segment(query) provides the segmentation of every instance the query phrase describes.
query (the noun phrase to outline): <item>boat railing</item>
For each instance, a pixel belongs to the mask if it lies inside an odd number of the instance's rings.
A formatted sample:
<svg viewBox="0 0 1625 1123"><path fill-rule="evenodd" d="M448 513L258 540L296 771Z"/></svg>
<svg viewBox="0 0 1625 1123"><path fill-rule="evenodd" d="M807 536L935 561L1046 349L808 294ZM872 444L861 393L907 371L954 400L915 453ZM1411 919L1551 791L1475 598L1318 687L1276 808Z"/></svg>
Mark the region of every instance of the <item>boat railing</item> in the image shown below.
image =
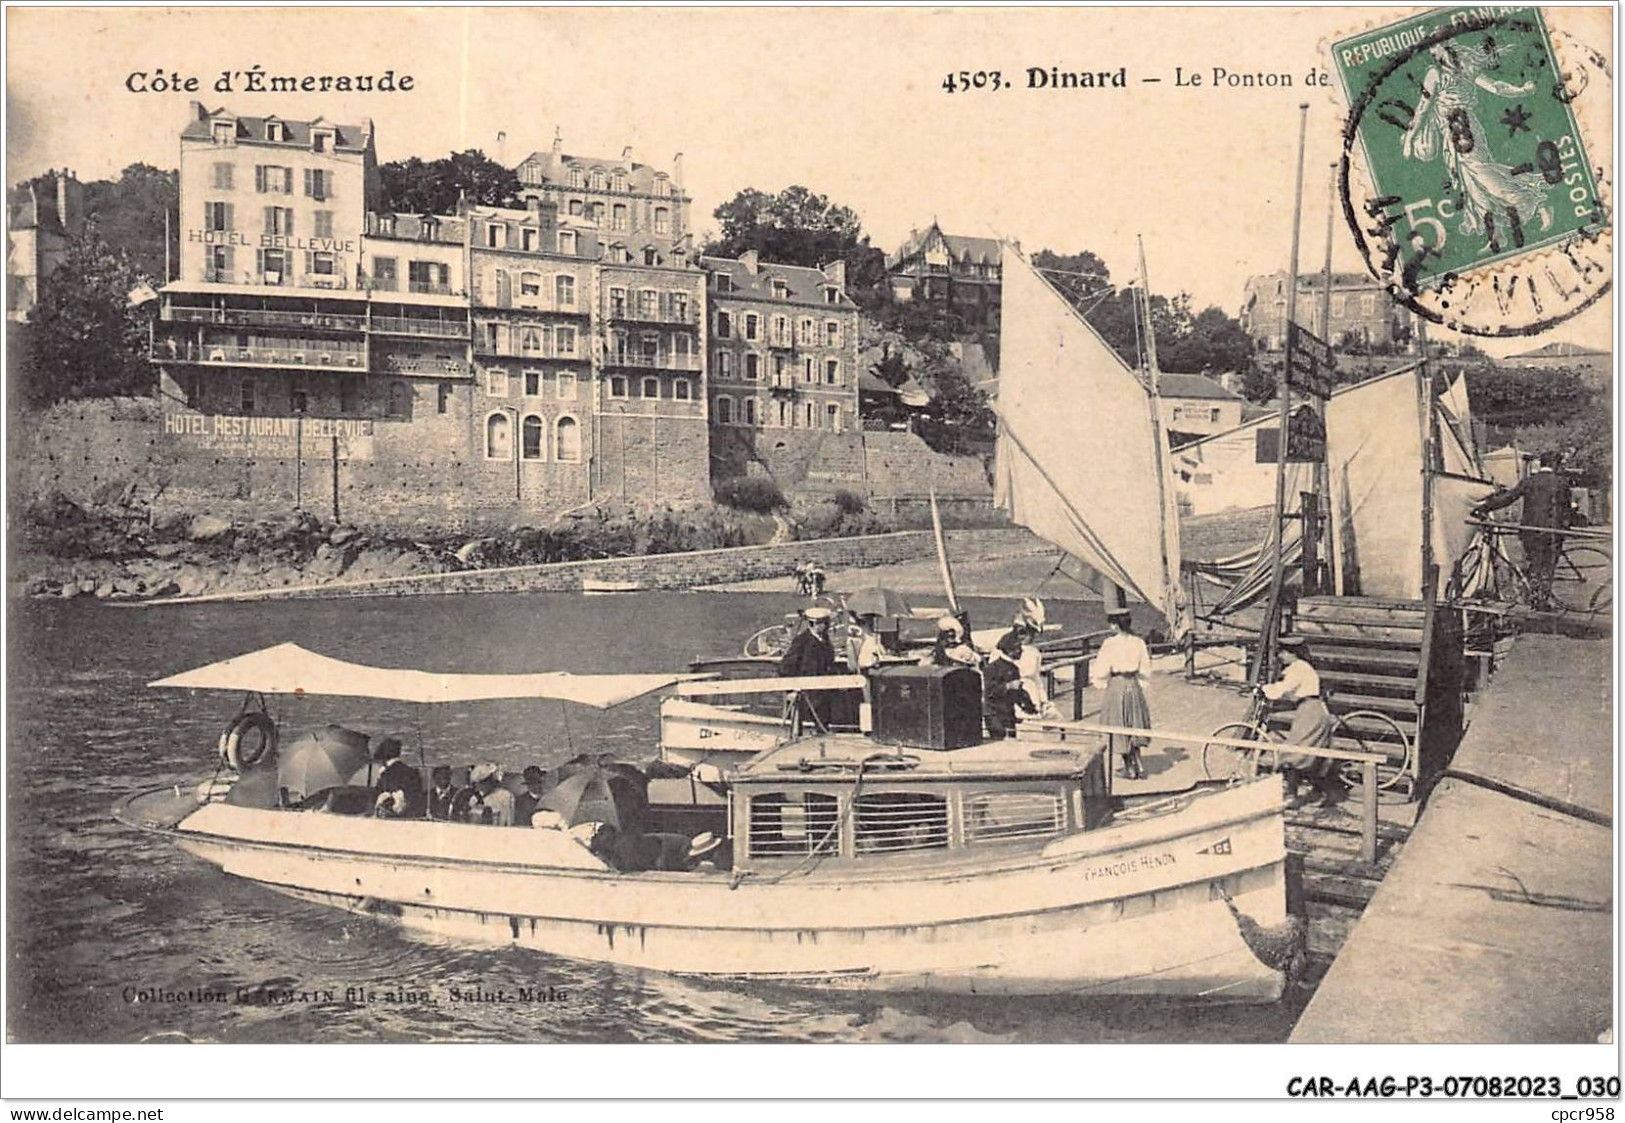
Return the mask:
<svg viewBox="0 0 1625 1123"><path fill-rule="evenodd" d="M1134 728L1091 722L1039 722L1024 723L1064 739L1070 733L1129 736L1199 746L1218 744L1248 752L1270 747L1286 749L1293 753L1332 761L1353 762L1361 765L1361 860L1369 864L1376 861L1378 829L1378 796L1377 765L1387 763L1388 758L1383 754L1301 745L1278 745L1257 741L1155 729Z"/></svg>

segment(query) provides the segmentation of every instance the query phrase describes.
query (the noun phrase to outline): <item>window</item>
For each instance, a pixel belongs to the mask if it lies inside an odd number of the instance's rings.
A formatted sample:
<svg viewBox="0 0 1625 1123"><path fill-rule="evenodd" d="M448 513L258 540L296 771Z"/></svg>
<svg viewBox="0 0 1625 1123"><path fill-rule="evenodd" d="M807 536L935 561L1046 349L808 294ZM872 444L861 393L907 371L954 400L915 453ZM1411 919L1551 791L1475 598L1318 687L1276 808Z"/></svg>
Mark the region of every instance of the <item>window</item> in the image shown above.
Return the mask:
<svg viewBox="0 0 1625 1123"><path fill-rule="evenodd" d="M772 288L773 296L778 299L787 299L789 295L788 283L783 278L774 278L772 281Z"/></svg>
<svg viewBox="0 0 1625 1123"><path fill-rule="evenodd" d="M611 229L618 231L624 231L628 229L628 209L625 204L617 203L612 208L612 216Z"/></svg>
<svg viewBox="0 0 1625 1123"><path fill-rule="evenodd" d="M638 292L638 308L639 316L646 320L652 320L657 318L659 304L657 291L649 288Z"/></svg>
<svg viewBox="0 0 1625 1123"><path fill-rule="evenodd" d="M777 423L778 427L785 428L791 427L792 416L790 402L781 401L777 403Z"/></svg>
<svg viewBox="0 0 1625 1123"><path fill-rule="evenodd" d="M728 274L719 273L714 276L716 291L720 293L731 293L734 289L732 278Z"/></svg>
<svg viewBox="0 0 1625 1123"><path fill-rule="evenodd" d="M486 422L486 459L505 460L512 458L511 429L509 417L505 413L497 412L489 415Z"/></svg>
<svg viewBox="0 0 1625 1123"><path fill-rule="evenodd" d="M627 336L623 331L610 332L609 341L609 361L613 363L625 363L627 358Z"/></svg>
<svg viewBox="0 0 1625 1123"><path fill-rule="evenodd" d="M332 143L333 133L321 130L312 131L312 150L319 153L326 152Z"/></svg>
<svg viewBox="0 0 1625 1123"><path fill-rule="evenodd" d="M808 402L804 404L804 426L809 429L816 428L818 424L817 419L816 408L813 402Z"/></svg>
<svg viewBox="0 0 1625 1123"><path fill-rule="evenodd" d="M594 168L591 174L591 183L592 189L601 191L606 189L607 183L607 178L602 168Z"/></svg>
<svg viewBox="0 0 1625 1123"><path fill-rule="evenodd" d="M264 207L263 211L264 225L264 233L268 235L287 235L293 233L293 208L277 207Z"/></svg>
<svg viewBox="0 0 1625 1123"><path fill-rule="evenodd" d="M561 308L573 308L575 304L576 283L574 277L569 275L559 275L556 279L555 285L556 305Z"/></svg>
<svg viewBox="0 0 1625 1123"><path fill-rule="evenodd" d="M1330 303L1330 311L1333 316L1344 316L1346 309L1346 297L1343 295L1332 295Z"/></svg>
<svg viewBox="0 0 1625 1123"><path fill-rule="evenodd" d="M208 255L206 262L206 280L217 281L228 281L232 279L233 267L233 247L215 245L207 247Z"/></svg>
<svg viewBox="0 0 1625 1123"><path fill-rule="evenodd" d="M640 397L647 399L660 399L660 383L658 378L652 377L646 377L642 379Z"/></svg>
<svg viewBox="0 0 1625 1123"><path fill-rule="evenodd" d="M535 252L539 245L540 231L534 228L527 227L521 229L521 249L526 252Z"/></svg>
<svg viewBox="0 0 1625 1123"><path fill-rule="evenodd" d="M744 318L744 339L751 341L756 341L759 337L759 317L753 313L747 313Z"/></svg>
<svg viewBox="0 0 1625 1123"><path fill-rule="evenodd" d="M400 418L410 418L411 391L403 381L390 382L388 394L388 412L391 417Z"/></svg>
<svg viewBox="0 0 1625 1123"><path fill-rule="evenodd" d="M664 207L657 207L654 211L654 231L658 234L669 234L671 226L669 209Z"/></svg>
<svg viewBox="0 0 1625 1123"><path fill-rule="evenodd" d="M575 463L581 461L581 445L580 426L573 417L563 416L558 419L555 426L555 457L558 462Z"/></svg>
<svg viewBox="0 0 1625 1123"><path fill-rule="evenodd" d="M555 353L560 356L574 356L576 352L576 329L571 326L560 325L554 328L555 346Z"/></svg>
<svg viewBox="0 0 1625 1123"><path fill-rule="evenodd" d="M452 385L446 382L442 382L437 384L437 413L442 414L447 414L452 392Z"/></svg>
<svg viewBox="0 0 1625 1123"><path fill-rule="evenodd" d="M310 273L317 276L330 277L336 275L337 271L336 255L331 252L327 251L313 251L310 256Z"/></svg>
<svg viewBox="0 0 1625 1123"><path fill-rule="evenodd" d="M569 185L575 188L579 188L583 186L583 177L581 169L575 166L571 166L569 170ZM579 205L579 200L572 200L572 214L579 214L580 212L574 208Z"/></svg>
<svg viewBox="0 0 1625 1123"><path fill-rule="evenodd" d="M825 383L829 385L836 385L840 383L840 364L838 359L827 359L825 365Z"/></svg>
<svg viewBox="0 0 1625 1123"><path fill-rule="evenodd" d="M568 206L568 215L575 217L580 217L583 215L584 207L583 201L579 199L570 199Z"/></svg>
<svg viewBox="0 0 1625 1123"><path fill-rule="evenodd" d="M256 165L256 191L260 193L293 194L292 169L278 166Z"/></svg>
<svg viewBox="0 0 1625 1123"><path fill-rule="evenodd" d="M575 231L561 229L558 233L558 253L571 255L575 254L577 249L577 235Z"/></svg>
<svg viewBox="0 0 1625 1123"><path fill-rule="evenodd" d="M306 388L297 384L290 384L290 411L297 415L302 415L308 412L308 392Z"/></svg>
<svg viewBox="0 0 1625 1123"><path fill-rule="evenodd" d="M396 228L396 216L392 214L381 214L376 216L376 223L379 236L394 236Z"/></svg>
<svg viewBox="0 0 1625 1123"><path fill-rule="evenodd" d="M947 848L947 804L945 798L927 793L896 793L862 794L856 798L854 809L854 851L858 854Z"/></svg>
<svg viewBox="0 0 1625 1123"><path fill-rule="evenodd" d="M1212 423L1218 423L1220 420L1221 412L1219 408L1213 408L1209 410L1209 421Z"/></svg>
<svg viewBox="0 0 1625 1123"><path fill-rule="evenodd" d="M658 253L653 246L644 248L644 265L650 267L661 265Z"/></svg>
<svg viewBox="0 0 1625 1123"><path fill-rule="evenodd" d="M825 345L831 347L837 347L841 345L841 328L839 322L831 320L825 323Z"/></svg>
<svg viewBox="0 0 1625 1123"><path fill-rule="evenodd" d="M672 351L675 358L687 360L693 347L693 338L686 333L673 333L672 340Z"/></svg>
<svg viewBox="0 0 1625 1123"><path fill-rule="evenodd" d="M522 423L521 434L521 455L524 460L539 460L543 458L543 419L533 414L525 417Z"/></svg>
<svg viewBox="0 0 1625 1123"><path fill-rule="evenodd" d="M419 238L424 241L433 241L437 239L439 222L431 217L427 217L420 220Z"/></svg>
<svg viewBox="0 0 1625 1123"><path fill-rule="evenodd" d="M653 365L658 358L660 350L660 336L651 334L645 334L640 339L640 353L646 365Z"/></svg>
<svg viewBox="0 0 1625 1123"><path fill-rule="evenodd" d="M539 297L542 283L542 274L535 272L521 272L520 277L520 296L528 296Z"/></svg>
<svg viewBox="0 0 1625 1123"><path fill-rule="evenodd" d="M626 192L628 188L628 182L626 174L623 170L617 170L614 175L613 189L617 192Z"/></svg>
<svg viewBox="0 0 1625 1123"><path fill-rule="evenodd" d="M228 191L233 189L233 175L234 167L231 163L219 162L213 164L212 188L216 190L224 190Z"/></svg>
<svg viewBox="0 0 1625 1123"><path fill-rule="evenodd" d="M605 213L605 204L601 202L596 202L592 204L591 219L595 224L602 226L604 221Z"/></svg>
<svg viewBox="0 0 1625 1123"><path fill-rule="evenodd" d="M379 257L373 259L373 275L372 282L375 289L386 291L396 291L398 284L397 259L393 257Z"/></svg>
<svg viewBox="0 0 1625 1123"><path fill-rule="evenodd" d="M259 251L261 258L261 276L263 283L270 285L279 285L287 283L287 252L279 249L264 249Z"/></svg>
<svg viewBox="0 0 1625 1123"><path fill-rule="evenodd" d="M716 354L717 376L724 378L732 377L732 356L730 352L720 349Z"/></svg>
<svg viewBox="0 0 1625 1123"><path fill-rule="evenodd" d="M670 194L670 182L664 175L660 175L655 178L653 189L653 193L658 197L668 197Z"/></svg>
<svg viewBox="0 0 1625 1123"><path fill-rule="evenodd" d="M543 355L545 348L545 329L530 325L524 325L519 330L519 350L522 355Z"/></svg>
<svg viewBox="0 0 1625 1123"><path fill-rule="evenodd" d="M840 290L834 286L826 286L823 291L826 304L835 304L839 302Z"/></svg>
<svg viewBox="0 0 1625 1123"><path fill-rule="evenodd" d="M835 404L829 404L826 409L828 427L831 431L840 432L841 428L840 406Z"/></svg>
<svg viewBox="0 0 1625 1123"><path fill-rule="evenodd" d="M785 357L781 354L774 354L771 358L774 385L786 385L791 381L787 376L787 363Z"/></svg>
<svg viewBox="0 0 1625 1123"><path fill-rule="evenodd" d="M744 376L748 380L757 381L760 376L760 355L752 352L745 355Z"/></svg>
<svg viewBox="0 0 1625 1123"><path fill-rule="evenodd" d="M523 374L523 394L528 397L540 397L542 393L542 375L540 371L526 370Z"/></svg>
<svg viewBox="0 0 1625 1123"><path fill-rule="evenodd" d="M235 139L235 126L233 122L212 122L212 139L215 144L220 145L233 144Z"/></svg>
<svg viewBox="0 0 1625 1123"><path fill-rule="evenodd" d="M232 204L225 202L210 201L205 204L205 231L221 231L230 230L232 222Z"/></svg>
<svg viewBox="0 0 1625 1123"><path fill-rule="evenodd" d="M240 385L240 409L242 414L252 414L255 410L255 385L252 379L243 379Z"/></svg>
<svg viewBox="0 0 1625 1123"><path fill-rule="evenodd" d="M560 372L557 376L556 383L557 397L563 401L573 401L576 397L576 376L569 372Z"/></svg>
<svg viewBox="0 0 1625 1123"><path fill-rule="evenodd" d="M740 413L741 423L748 425L755 425L757 419L756 398L750 397L741 400L741 408Z"/></svg>
<svg viewBox="0 0 1625 1123"><path fill-rule="evenodd" d="M486 368L485 375L485 387L487 395L495 397L507 397L509 392L509 377L506 369L499 367Z"/></svg>
<svg viewBox="0 0 1625 1123"><path fill-rule="evenodd" d="M1376 304L1376 298L1374 294L1366 294L1361 297L1361 312L1363 317L1370 317L1374 315Z"/></svg>
<svg viewBox="0 0 1625 1123"><path fill-rule="evenodd" d="M719 396L715 402L715 419L720 424L733 424L733 402L731 398L726 396Z"/></svg>
<svg viewBox="0 0 1625 1123"><path fill-rule="evenodd" d="M333 212L324 210L313 211L314 237L333 239Z"/></svg>
<svg viewBox="0 0 1625 1123"><path fill-rule="evenodd" d="M410 261L409 266L409 283L411 291L423 293L449 293L449 265L444 263L423 261Z"/></svg>
<svg viewBox="0 0 1625 1123"><path fill-rule="evenodd" d="M751 858L801 857L815 853L835 854L839 849L839 801L834 795L810 793L775 793L753 797L749 805L748 851Z"/></svg>
<svg viewBox="0 0 1625 1123"><path fill-rule="evenodd" d="M797 341L804 345L811 345L816 342L815 327L814 321L810 318L803 318L798 322L797 331Z"/></svg>
<svg viewBox="0 0 1625 1123"><path fill-rule="evenodd" d="M716 331L717 337L723 339L732 338L732 318L730 312L720 310L717 312Z"/></svg>
<svg viewBox="0 0 1625 1123"><path fill-rule="evenodd" d="M675 401L691 401L691 388L690 381L685 378L678 378L673 380L672 387L672 396Z"/></svg>
<svg viewBox="0 0 1625 1123"><path fill-rule="evenodd" d="M817 378L817 374L816 370L817 364L815 358L808 356L803 358L803 381L810 384L815 382Z"/></svg>
<svg viewBox="0 0 1625 1123"><path fill-rule="evenodd" d="M275 142L283 142L289 139L287 128L282 122L272 120L266 122L265 131L265 140Z"/></svg>
<svg viewBox="0 0 1625 1123"><path fill-rule="evenodd" d="M609 396L613 399L624 399L629 397L629 381L625 376L615 375L609 379Z"/></svg>
<svg viewBox="0 0 1625 1123"><path fill-rule="evenodd" d="M312 169L306 168L304 172L304 194L308 197L318 200L326 200L332 196L332 180L331 173L323 169Z"/></svg>
<svg viewBox="0 0 1625 1123"><path fill-rule="evenodd" d="M789 322L786 316L776 315L772 321L772 334L773 342L777 345L786 345L790 342L789 329Z"/></svg>
<svg viewBox="0 0 1625 1123"><path fill-rule="evenodd" d="M486 226L484 234L484 244L486 248L499 249L506 247L506 228L504 224L498 223L491 223Z"/></svg>
<svg viewBox="0 0 1625 1123"><path fill-rule="evenodd" d="M1061 797L1058 793L1042 792L999 791L966 795L963 804L964 835L967 843L992 842L1015 838L1040 837L1061 832L1065 826L1065 808Z"/></svg>
<svg viewBox="0 0 1625 1123"><path fill-rule="evenodd" d="M684 323L688 322L688 293L674 292L669 295L671 317L674 321Z"/></svg>

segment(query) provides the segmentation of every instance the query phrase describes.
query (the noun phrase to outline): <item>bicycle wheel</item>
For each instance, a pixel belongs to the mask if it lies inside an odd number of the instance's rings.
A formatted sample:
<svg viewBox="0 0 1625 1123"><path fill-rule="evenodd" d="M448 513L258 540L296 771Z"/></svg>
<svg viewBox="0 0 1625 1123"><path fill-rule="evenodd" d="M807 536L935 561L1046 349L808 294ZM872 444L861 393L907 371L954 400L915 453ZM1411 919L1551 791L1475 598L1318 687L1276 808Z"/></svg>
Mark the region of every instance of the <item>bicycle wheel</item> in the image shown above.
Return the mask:
<svg viewBox="0 0 1625 1123"><path fill-rule="evenodd" d="M1204 775L1209 780L1226 782L1252 778L1258 774L1259 759L1264 750L1247 750L1223 743L1214 742L1204 744L1201 758ZM1264 744L1272 744L1276 741L1262 726L1239 721L1220 726L1209 736L1231 740L1258 741Z"/></svg>
<svg viewBox="0 0 1625 1123"><path fill-rule="evenodd" d="M785 624L767 626L751 636L744 645L743 654L747 657L755 658L764 657L781 657L788 649L792 638L790 628Z"/></svg>
<svg viewBox="0 0 1625 1123"><path fill-rule="evenodd" d="M1374 710L1357 710L1340 715L1334 720L1333 737L1334 743L1340 738L1355 742L1358 751L1384 754L1389 760L1377 766L1377 781L1379 790L1389 790L1413 778L1416 748L1408 736L1390 716ZM1342 778L1352 789L1359 790L1363 781L1363 766L1358 762L1343 762L1340 772Z"/></svg>
<svg viewBox="0 0 1625 1123"><path fill-rule="evenodd" d="M1552 582L1552 599L1562 610L1580 612L1599 611L1611 604L1611 590L1606 590L1606 598L1600 606L1593 606L1593 599L1605 592L1606 584L1611 581L1612 563L1607 552L1592 546L1564 547L1554 570Z"/></svg>

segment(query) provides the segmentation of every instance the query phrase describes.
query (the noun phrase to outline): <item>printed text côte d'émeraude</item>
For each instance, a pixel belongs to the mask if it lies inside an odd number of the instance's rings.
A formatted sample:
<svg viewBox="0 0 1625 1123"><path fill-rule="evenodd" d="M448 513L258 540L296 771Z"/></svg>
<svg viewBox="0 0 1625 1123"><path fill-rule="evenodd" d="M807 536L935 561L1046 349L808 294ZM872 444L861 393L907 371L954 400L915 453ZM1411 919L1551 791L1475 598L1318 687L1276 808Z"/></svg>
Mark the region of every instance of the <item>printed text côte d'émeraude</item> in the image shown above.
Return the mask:
<svg viewBox="0 0 1625 1123"><path fill-rule="evenodd" d="M381 93L410 92L415 88L415 77L388 69L379 74L313 75L268 74L263 67L257 65L244 70L222 70L210 88L218 94L274 92L377 92ZM123 85L131 93L198 93L202 88L202 78L171 72L160 67L149 71L133 71L127 77Z"/></svg>

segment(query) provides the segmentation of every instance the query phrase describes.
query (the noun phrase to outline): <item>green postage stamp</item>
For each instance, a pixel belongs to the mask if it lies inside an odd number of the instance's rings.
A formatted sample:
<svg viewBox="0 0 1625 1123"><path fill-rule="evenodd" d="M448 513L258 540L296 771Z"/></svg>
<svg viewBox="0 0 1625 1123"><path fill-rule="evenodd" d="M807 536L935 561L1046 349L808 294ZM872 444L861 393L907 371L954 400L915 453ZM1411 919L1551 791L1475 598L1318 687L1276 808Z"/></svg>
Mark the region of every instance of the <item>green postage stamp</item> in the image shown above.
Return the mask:
<svg viewBox="0 0 1625 1123"><path fill-rule="evenodd" d="M1581 46L1555 40L1538 9L1473 7L1434 10L1337 41L1332 46L1333 61L1349 103L1341 178L1345 214L1370 265L1425 317L1459 330L1494 335L1535 333L1599 298L1610 283L1611 214L1588 149L1583 110L1612 95L1605 62Z"/></svg>

